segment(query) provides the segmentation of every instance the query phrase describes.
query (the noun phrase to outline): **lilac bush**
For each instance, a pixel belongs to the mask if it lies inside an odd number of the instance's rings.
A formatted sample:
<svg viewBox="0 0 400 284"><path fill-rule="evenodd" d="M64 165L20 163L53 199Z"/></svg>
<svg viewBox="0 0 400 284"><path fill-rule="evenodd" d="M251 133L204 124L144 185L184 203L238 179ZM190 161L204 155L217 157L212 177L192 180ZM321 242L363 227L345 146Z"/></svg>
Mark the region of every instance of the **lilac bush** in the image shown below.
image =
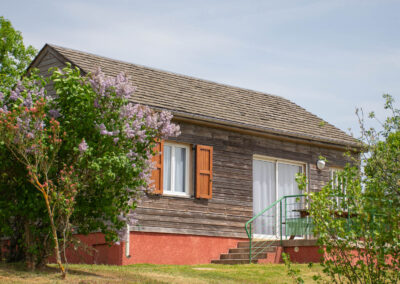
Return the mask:
<svg viewBox="0 0 400 284"><path fill-rule="evenodd" d="M62 130L69 134L67 140L63 145L61 152L66 154L76 151L82 154L76 162L81 170L80 174L84 182L84 187L88 190L84 190L76 198L78 213L72 216L72 221L77 225L79 233L87 233L99 230L106 234L106 240L113 241L124 240L126 224L134 225L136 220L133 211L144 192L151 190L151 173L153 169L152 158L154 154L153 148L158 140L180 135L179 126L171 122L172 116L168 111L157 112L146 106L133 103L134 92L136 88L131 84L126 75L122 73L115 77L108 77L99 69L95 72L85 77L81 76L78 69L74 69L69 66L61 70L54 70L52 78L57 95L53 102L53 108L59 110L59 118ZM67 162L69 157L64 157Z"/></svg>
<svg viewBox="0 0 400 284"><path fill-rule="evenodd" d="M54 242L54 253L63 277L65 277L65 270L61 261L59 242L57 234L58 230L65 231L68 226L70 217L73 211L74 199L78 189L78 182L74 183L70 182L73 175L71 166L67 176L63 171L58 173L56 164L58 152L61 146L63 134L60 131L60 123L49 115L48 110L48 101L44 94L43 89L38 87L30 82L25 80L25 87L20 80L15 89L10 92L8 96L0 95L0 142L11 152L15 159L25 167L27 172L27 179L41 194L46 207L51 228L52 238ZM60 175L62 181L57 180Z"/></svg>
<svg viewBox="0 0 400 284"><path fill-rule="evenodd" d="M75 227L77 233L87 234L95 231L104 233L107 241L112 242L124 241L126 225L134 225L136 221L134 210L144 193L151 191L151 173L153 169L152 159L157 141L180 134L179 127L171 122L173 116L165 111L157 112L146 106L135 104L130 101L135 90L125 74L121 74L114 78L105 76L100 69L93 74L82 76L79 71L68 66L62 70L54 69L51 78L56 95L52 97L46 95L43 85L33 77L18 83L13 90L6 94L0 93L0 141L26 169L26 179L43 195L50 221L56 258L64 277L66 272L63 267L60 254L73 236L71 228ZM58 244L61 239L62 247Z"/></svg>

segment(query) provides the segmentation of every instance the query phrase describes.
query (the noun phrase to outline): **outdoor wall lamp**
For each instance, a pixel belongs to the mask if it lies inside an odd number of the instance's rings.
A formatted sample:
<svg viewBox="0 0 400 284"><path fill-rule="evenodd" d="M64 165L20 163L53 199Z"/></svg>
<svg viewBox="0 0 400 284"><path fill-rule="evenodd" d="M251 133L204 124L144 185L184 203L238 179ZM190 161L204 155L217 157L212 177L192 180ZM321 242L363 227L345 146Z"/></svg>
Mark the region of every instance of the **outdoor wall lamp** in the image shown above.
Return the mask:
<svg viewBox="0 0 400 284"><path fill-rule="evenodd" d="M325 168L325 164L326 164L324 160L321 159L317 161L317 167L319 170L323 170Z"/></svg>

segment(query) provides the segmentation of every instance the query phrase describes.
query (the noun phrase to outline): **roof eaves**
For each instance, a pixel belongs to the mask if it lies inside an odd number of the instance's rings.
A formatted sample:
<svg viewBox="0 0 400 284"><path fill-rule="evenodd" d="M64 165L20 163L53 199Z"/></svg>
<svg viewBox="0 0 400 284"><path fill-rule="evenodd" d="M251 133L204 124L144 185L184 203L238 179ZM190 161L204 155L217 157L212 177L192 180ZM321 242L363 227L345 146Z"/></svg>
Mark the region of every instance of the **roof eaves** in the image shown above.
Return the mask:
<svg viewBox="0 0 400 284"><path fill-rule="evenodd" d="M231 121L192 113L178 111L171 109L161 108L157 106L148 105L152 108L160 111L165 110L169 111L177 118L184 118L194 120L201 120L215 124L219 124L243 129L247 129L268 134L273 134L279 136L284 136L290 138L300 139L308 141L312 141L331 144L340 147L349 147L357 149L362 148L357 140L353 142L337 139L333 139L324 137L308 135L304 134L302 135L298 133L270 128L261 127L254 125Z"/></svg>

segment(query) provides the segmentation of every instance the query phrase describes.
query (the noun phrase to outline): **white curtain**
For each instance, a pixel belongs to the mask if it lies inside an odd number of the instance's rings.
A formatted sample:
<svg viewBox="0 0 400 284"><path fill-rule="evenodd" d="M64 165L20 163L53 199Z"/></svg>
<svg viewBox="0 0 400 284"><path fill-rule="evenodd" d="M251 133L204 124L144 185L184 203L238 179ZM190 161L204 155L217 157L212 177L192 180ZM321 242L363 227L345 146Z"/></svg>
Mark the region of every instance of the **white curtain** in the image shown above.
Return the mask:
<svg viewBox="0 0 400 284"><path fill-rule="evenodd" d="M298 185L295 179L295 177L297 173L301 173L301 166L288 164L278 163L278 198L280 198L286 195L294 195L301 194L301 192L298 187Z"/></svg>
<svg viewBox="0 0 400 284"><path fill-rule="evenodd" d="M253 160L253 216L258 214L278 199L286 195L292 195L301 194L295 179L296 173L301 173L302 169L302 166L258 160ZM276 235L279 229L278 226L277 219L279 219L279 204L278 204L256 219L254 223L254 233L262 235ZM290 198L287 202L291 217L300 214L294 209L299 209L295 198ZM276 174L278 174L278 194L276 194Z"/></svg>
<svg viewBox="0 0 400 284"><path fill-rule="evenodd" d="M253 160L253 216L258 214L276 200L275 173L275 163L266 161ZM254 233L258 234L267 235L276 235L275 216L275 210L270 210L255 220L254 226Z"/></svg>
<svg viewBox="0 0 400 284"><path fill-rule="evenodd" d="M171 191L171 146L169 146L165 145L164 148L164 153L163 151L164 156L163 181L163 190L166 191Z"/></svg>
<svg viewBox="0 0 400 284"><path fill-rule="evenodd" d="M186 150L185 148L175 147L175 192L184 192L185 190L185 174L186 164L185 166L186 158Z"/></svg>
<svg viewBox="0 0 400 284"><path fill-rule="evenodd" d="M298 185L295 179L297 173L301 173L302 169L302 166L280 163L278 163L278 199L284 196L301 194L302 192L299 190ZM282 206L282 218L284 218L285 214L284 210L286 209L286 217L290 219L291 218L298 218L301 214L296 210L300 209L301 205L300 201L295 196L290 198L286 198L286 201L283 201ZM283 231L282 234L285 234L285 226L282 227ZM277 211L278 218L280 218L280 211Z"/></svg>

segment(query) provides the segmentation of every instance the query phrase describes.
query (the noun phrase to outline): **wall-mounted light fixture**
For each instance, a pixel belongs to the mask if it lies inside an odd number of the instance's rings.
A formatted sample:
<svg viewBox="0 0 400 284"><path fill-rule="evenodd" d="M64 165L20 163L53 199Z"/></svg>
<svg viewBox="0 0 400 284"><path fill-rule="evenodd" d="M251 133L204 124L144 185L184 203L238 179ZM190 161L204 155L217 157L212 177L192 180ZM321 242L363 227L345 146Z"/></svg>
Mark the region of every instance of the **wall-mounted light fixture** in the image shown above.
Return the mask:
<svg viewBox="0 0 400 284"><path fill-rule="evenodd" d="M317 161L317 167L319 170L323 170L325 167L326 162L323 160L321 159Z"/></svg>

